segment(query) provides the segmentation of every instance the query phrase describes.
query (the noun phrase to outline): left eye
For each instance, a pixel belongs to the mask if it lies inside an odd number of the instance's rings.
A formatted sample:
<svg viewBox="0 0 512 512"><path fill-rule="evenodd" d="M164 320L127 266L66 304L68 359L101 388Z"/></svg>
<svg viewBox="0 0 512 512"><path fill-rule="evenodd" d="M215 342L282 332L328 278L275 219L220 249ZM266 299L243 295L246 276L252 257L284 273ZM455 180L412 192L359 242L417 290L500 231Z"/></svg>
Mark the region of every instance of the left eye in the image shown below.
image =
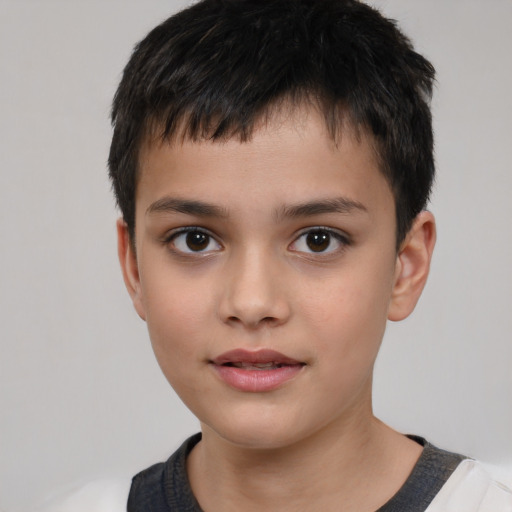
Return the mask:
<svg viewBox="0 0 512 512"><path fill-rule="evenodd" d="M190 229L181 231L173 235L169 240L175 250L184 253L198 253L213 252L222 249L220 245L212 236L205 232L197 229Z"/></svg>
<svg viewBox="0 0 512 512"><path fill-rule="evenodd" d="M293 251L309 253L331 253L341 249L343 246L348 244L348 240L342 234L326 229L314 229L303 233L294 241L290 247Z"/></svg>

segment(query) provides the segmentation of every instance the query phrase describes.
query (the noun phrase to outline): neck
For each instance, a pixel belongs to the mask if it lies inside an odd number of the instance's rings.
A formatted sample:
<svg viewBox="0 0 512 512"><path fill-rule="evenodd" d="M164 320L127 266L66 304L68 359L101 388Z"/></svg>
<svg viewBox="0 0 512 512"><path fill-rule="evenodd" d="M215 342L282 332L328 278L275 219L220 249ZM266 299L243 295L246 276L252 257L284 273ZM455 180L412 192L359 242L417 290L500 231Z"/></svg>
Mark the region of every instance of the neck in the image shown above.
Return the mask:
<svg viewBox="0 0 512 512"><path fill-rule="evenodd" d="M371 411L369 416L352 417L350 425L332 425L296 443L275 449L261 450L235 445L222 438L207 426L203 424L203 439L190 454L187 468L193 491L203 509L214 512L279 510L284 511L308 510L373 512L393 496L405 481L421 452L421 447L388 427L372 416ZM371 489L367 482L372 482Z"/></svg>

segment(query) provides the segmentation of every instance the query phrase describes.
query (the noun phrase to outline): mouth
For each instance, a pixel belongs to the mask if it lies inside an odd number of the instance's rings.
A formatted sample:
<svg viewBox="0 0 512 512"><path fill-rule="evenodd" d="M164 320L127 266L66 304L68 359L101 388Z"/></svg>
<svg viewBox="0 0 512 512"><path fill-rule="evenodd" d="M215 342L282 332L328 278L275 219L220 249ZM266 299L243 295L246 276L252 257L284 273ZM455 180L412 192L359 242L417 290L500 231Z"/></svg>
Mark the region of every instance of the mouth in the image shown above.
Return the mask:
<svg viewBox="0 0 512 512"><path fill-rule="evenodd" d="M307 363L302 362L275 351L266 349L255 351L250 351L242 349L237 349L222 354L209 362L213 367L217 375L227 384L231 387L243 392L264 392L276 389L297 375Z"/></svg>
<svg viewBox="0 0 512 512"><path fill-rule="evenodd" d="M291 366L288 364L275 362L271 362L261 363L235 362L231 362L225 363L221 366L233 367L248 370L253 370L257 371L266 370L273 370L287 366Z"/></svg>
<svg viewBox="0 0 512 512"><path fill-rule="evenodd" d="M248 370L264 370L275 369L287 366L304 365L305 363L296 360L276 351L267 349L263 349L255 351L251 351L243 349L236 349L222 354L211 361L214 365L242 368Z"/></svg>

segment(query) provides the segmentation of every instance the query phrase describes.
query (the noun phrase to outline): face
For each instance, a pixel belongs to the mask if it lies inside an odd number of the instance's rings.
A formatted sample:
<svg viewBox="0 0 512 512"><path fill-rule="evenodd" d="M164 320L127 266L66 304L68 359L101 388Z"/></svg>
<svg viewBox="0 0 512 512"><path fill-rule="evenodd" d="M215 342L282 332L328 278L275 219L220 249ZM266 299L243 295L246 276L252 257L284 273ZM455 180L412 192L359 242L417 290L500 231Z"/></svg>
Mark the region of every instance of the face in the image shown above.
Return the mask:
<svg viewBox="0 0 512 512"><path fill-rule="evenodd" d="M139 315L146 320L157 361L176 392L208 430L238 445L259 448L286 446L328 429L342 428L371 419L371 381L373 367L403 268L395 247L395 212L392 192L378 168L372 147L363 136L358 141L347 128L337 146L329 138L321 118L314 112L300 112L257 129L249 142L218 142L148 143L141 152L141 174L136 197L136 259L127 240L126 228L119 224L120 254L126 282Z"/></svg>

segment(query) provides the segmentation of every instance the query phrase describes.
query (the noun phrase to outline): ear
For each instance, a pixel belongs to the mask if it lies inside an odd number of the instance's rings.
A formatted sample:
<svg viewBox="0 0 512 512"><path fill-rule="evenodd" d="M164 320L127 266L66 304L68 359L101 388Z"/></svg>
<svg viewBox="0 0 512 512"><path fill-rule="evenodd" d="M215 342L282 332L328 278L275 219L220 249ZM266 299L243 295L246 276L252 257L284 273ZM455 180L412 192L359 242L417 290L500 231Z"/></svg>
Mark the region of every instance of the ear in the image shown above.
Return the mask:
<svg viewBox="0 0 512 512"><path fill-rule="evenodd" d="M394 321L403 320L412 313L425 285L429 272L430 264L436 239L436 229L434 216L429 211L423 211L416 218L410 230L400 248L397 258L395 280L387 319Z"/></svg>
<svg viewBox="0 0 512 512"><path fill-rule="evenodd" d="M128 229L127 225L121 217L117 222L118 255L125 285L132 299L135 308L140 317L145 321L145 309L143 305L140 279L135 251Z"/></svg>

